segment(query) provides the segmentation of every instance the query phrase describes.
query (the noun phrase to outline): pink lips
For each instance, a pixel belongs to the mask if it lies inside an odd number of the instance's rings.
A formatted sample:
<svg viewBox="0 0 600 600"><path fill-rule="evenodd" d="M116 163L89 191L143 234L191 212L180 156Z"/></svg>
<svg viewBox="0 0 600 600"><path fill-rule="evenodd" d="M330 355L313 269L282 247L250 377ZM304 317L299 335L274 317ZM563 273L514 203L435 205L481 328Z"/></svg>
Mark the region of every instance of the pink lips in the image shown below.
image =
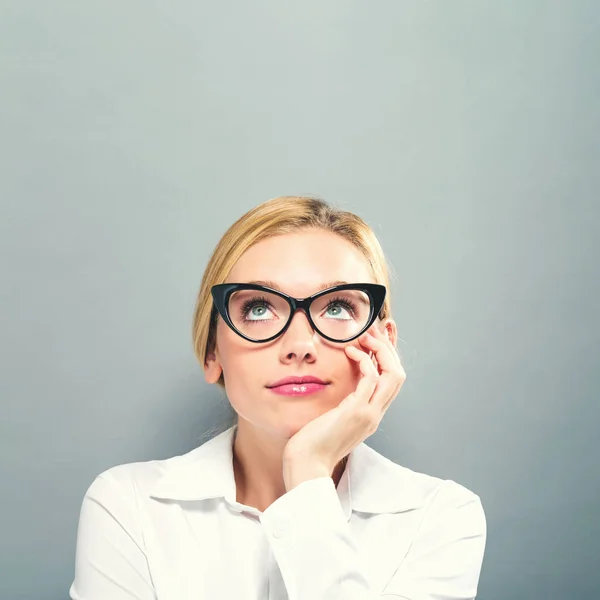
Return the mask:
<svg viewBox="0 0 600 600"><path fill-rule="evenodd" d="M298 396L311 394L325 388L327 384L306 383L301 384L287 384L268 388L275 393L281 395Z"/></svg>
<svg viewBox="0 0 600 600"><path fill-rule="evenodd" d="M329 384L316 377L312 376L303 376L301 377L287 377L267 386L270 389L275 393L282 395L295 396L300 396L312 394L325 388Z"/></svg>

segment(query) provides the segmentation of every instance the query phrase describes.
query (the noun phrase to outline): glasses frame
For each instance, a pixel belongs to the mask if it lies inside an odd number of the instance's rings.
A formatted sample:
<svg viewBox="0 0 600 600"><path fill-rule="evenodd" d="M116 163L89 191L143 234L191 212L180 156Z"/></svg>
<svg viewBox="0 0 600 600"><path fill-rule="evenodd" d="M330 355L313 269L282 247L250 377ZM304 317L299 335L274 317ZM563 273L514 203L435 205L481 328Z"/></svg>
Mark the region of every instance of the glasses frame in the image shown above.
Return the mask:
<svg viewBox="0 0 600 600"><path fill-rule="evenodd" d="M328 288L306 298L295 298L275 289L255 284L243 283L225 283L212 286L211 293L214 303L210 319L216 320L217 313L221 316L227 325L237 334L245 340L255 343L267 343L284 334L289 327L297 310L303 310L313 329L322 337L332 342L339 343L349 342L359 337L372 325L381 312L386 296L386 287L380 284L368 283L357 283L340 285ZM231 294L240 290L251 290L262 291L274 294L286 300L290 307L290 314L287 322L280 332L269 338L262 340L253 339L245 335L234 326L229 314L228 305ZM340 340L327 336L318 329L313 320L310 313L310 305L323 295L342 290L357 289L367 293L371 301L370 314L366 324L360 332L349 338Z"/></svg>

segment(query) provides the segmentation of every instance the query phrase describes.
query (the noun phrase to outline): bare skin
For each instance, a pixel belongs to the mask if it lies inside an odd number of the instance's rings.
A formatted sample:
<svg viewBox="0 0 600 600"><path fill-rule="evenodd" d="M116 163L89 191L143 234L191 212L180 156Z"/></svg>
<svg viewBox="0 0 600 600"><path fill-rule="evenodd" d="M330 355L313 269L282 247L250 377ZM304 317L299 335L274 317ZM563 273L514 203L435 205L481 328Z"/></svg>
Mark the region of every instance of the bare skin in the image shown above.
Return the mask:
<svg viewBox="0 0 600 600"><path fill-rule="evenodd" d="M361 376L357 363L346 356L343 344L329 342L314 332L304 313L298 310L285 334L266 344L255 344L237 336L220 318L217 323L216 351L208 356L204 369L206 382L215 383L223 372L227 396L238 417L238 427L233 449L233 467L237 490L237 501L263 511L286 492L283 474L284 450L289 439L307 423L336 406L349 394L354 391ZM339 236L324 231L304 230L297 233L284 235L261 241L242 255L228 276L226 282L274 281L283 292L300 298L315 294L323 284L336 281L357 282L375 282L367 261L354 246ZM275 394L265 387L269 383L290 375L312 375L331 382L323 391L304 397L286 397ZM388 338L395 346L397 333L396 324L391 318L378 323L379 330L387 333ZM344 471L345 463L342 459L330 474L337 488ZM356 340L349 344L361 347Z"/></svg>

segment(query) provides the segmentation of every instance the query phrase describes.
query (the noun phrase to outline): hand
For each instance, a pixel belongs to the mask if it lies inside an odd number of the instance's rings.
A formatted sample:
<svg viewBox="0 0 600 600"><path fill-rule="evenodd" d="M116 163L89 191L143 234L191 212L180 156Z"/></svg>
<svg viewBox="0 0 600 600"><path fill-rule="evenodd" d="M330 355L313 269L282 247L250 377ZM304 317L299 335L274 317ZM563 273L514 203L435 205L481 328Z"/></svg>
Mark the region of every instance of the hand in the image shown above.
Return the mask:
<svg viewBox="0 0 600 600"><path fill-rule="evenodd" d="M386 411L399 392L406 378L398 353L385 334L374 325L357 340L367 350L362 350L353 345L348 345L344 349L349 358L358 362L362 375L355 390L342 400L339 405L308 423L289 439L284 451L284 481L288 491L303 481L322 476L331 476L337 464L357 446L376 431ZM374 353L378 368L370 357L369 351Z"/></svg>

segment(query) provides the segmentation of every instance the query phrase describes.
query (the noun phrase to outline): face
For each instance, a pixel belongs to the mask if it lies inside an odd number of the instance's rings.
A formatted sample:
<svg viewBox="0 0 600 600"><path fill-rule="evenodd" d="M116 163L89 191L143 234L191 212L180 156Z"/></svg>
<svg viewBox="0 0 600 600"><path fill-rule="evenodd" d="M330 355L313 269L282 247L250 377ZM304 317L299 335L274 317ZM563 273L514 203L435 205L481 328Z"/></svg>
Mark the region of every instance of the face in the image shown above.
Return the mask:
<svg viewBox="0 0 600 600"><path fill-rule="evenodd" d="M207 383L215 383L223 372L227 397L240 419L274 437L288 439L310 421L336 406L349 394L354 391L361 376L358 364L345 355L344 346L351 344L363 349L357 339L346 343L330 342L314 332L304 312L299 310L295 314L289 327L283 334L271 342L258 344L245 340L232 331L220 317L217 322L215 352L209 355L204 369ZM303 298L317 293L324 283L342 280L349 283L376 283L366 260L355 247L343 238L328 232L311 230L266 239L248 249L240 258L230 273L225 283L239 283L262 280L274 281L281 291L297 298ZM284 377L312 375L330 383L318 392L302 396L285 396L276 394L265 386ZM375 324L382 331L386 330L392 343L396 344L396 325L390 318L383 322L378 319Z"/></svg>

